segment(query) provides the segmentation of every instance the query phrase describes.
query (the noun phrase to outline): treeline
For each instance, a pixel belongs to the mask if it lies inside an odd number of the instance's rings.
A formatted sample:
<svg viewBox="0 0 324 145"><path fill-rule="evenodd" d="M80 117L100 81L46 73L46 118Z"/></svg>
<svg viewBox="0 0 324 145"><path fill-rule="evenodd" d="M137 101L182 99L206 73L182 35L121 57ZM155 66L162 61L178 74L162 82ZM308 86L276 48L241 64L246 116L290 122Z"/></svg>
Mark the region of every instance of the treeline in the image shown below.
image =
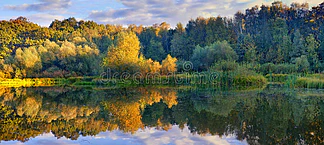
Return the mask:
<svg viewBox="0 0 324 145"><path fill-rule="evenodd" d="M23 17L7 21L0 21L0 69L1 67L0 78L47 77L92 76L98 75L108 67L113 68L117 71L126 70L130 72L159 72L176 71L175 62L178 66L178 71L182 71L182 62L187 61L193 61L195 71L204 71L213 68L221 62L231 62L252 64L251 69L265 74L280 69L280 73L301 72L320 72L324 70L324 28L323 23L324 3L310 9L307 3L302 4L292 3L289 7L281 2L275 2L270 6L264 5L260 7L256 6L246 10L245 14L237 11L233 18L222 17L198 18L190 20L186 26L180 23L173 29L165 22L147 27L142 26L130 25L126 28L120 25L98 24L92 21L78 21L74 18L53 21L48 28L40 26L29 21ZM169 53L170 55L163 68L162 60L166 59Z"/></svg>

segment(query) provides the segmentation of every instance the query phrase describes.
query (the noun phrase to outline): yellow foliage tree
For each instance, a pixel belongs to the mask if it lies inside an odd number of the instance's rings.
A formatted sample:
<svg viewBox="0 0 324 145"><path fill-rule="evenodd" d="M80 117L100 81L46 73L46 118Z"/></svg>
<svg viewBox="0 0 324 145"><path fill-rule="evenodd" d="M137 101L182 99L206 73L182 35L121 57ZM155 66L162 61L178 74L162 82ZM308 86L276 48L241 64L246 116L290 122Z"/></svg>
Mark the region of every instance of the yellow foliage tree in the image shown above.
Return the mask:
<svg viewBox="0 0 324 145"><path fill-rule="evenodd" d="M177 59L170 56L172 55L168 54L166 58L162 61L162 66L161 71L162 69L162 74L166 74L175 72L177 70L176 63Z"/></svg>
<svg viewBox="0 0 324 145"><path fill-rule="evenodd" d="M153 59L148 59L147 62L149 68L149 72L152 73L159 73L161 68L162 68L162 66L159 62L155 61L151 60Z"/></svg>
<svg viewBox="0 0 324 145"><path fill-rule="evenodd" d="M104 60L103 65L113 69L117 71L134 71L134 68L136 68L139 61L139 57L140 43L138 38L134 32L121 32L119 33L118 33L115 40L116 40L115 45L112 46L108 48L108 51L107 56Z"/></svg>

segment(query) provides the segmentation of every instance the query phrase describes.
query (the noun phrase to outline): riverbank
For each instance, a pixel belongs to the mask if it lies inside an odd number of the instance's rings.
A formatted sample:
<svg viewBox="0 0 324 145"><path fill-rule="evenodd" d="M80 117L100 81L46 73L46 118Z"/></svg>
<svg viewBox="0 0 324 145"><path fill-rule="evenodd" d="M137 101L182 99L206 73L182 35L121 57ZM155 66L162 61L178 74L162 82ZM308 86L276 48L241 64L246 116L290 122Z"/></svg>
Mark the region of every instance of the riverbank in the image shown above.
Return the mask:
<svg viewBox="0 0 324 145"><path fill-rule="evenodd" d="M234 73L202 73L198 74L192 73L184 73L181 74L166 76L135 77L135 78L128 77L115 79L111 78L95 77L86 76L86 77L55 78L36 78L14 79L6 79L0 80L0 86L7 87L27 87L50 86L64 85L75 86L97 86L118 87L141 86L178 86L182 85L187 86L208 87L223 88L232 88L236 89L253 88L260 88L268 84L283 84L287 87L292 88L303 88L324 89L324 74L269 74L265 76L259 75L238 75Z"/></svg>
<svg viewBox="0 0 324 145"><path fill-rule="evenodd" d="M15 79L6 79L0 80L0 86L13 87L28 87L65 85L78 86L118 86L122 87L133 86L177 86L181 85L190 86L213 87L222 88L222 87L235 88L256 88L261 87L267 84L267 81L265 77L261 75L247 75L249 76L242 75L238 75L234 73L206 73L188 73L178 74L166 76L154 76L154 75L143 77L106 78L104 77L81 77L59 78L37 78Z"/></svg>
<svg viewBox="0 0 324 145"><path fill-rule="evenodd" d="M324 89L324 74L270 74L266 75L267 80L270 82L280 83L286 85L287 87L294 88L305 88L320 89Z"/></svg>

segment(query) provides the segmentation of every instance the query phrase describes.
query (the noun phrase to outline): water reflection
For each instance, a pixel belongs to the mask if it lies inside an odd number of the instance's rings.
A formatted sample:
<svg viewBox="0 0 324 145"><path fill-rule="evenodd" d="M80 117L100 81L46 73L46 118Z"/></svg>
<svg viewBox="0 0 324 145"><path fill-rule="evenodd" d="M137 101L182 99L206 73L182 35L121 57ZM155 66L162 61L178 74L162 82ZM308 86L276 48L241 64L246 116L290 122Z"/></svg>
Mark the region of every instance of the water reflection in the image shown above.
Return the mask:
<svg viewBox="0 0 324 145"><path fill-rule="evenodd" d="M152 137L164 134L161 143L174 143L181 138L190 142L205 139L210 140L204 143L217 143L209 141L211 140L227 143L242 144L246 143L253 144L322 144L324 140L323 128L324 114L324 91L308 90L289 90L279 87L248 91L230 91L224 92L212 89L172 88L128 88L118 89L96 88L62 87L45 87L41 88L0 88L0 138L1 142L15 140L27 143L31 143L44 135L54 135L59 141L67 137L71 143L78 143L85 138L97 138L106 135L119 134L119 138L128 138L132 140L136 139L138 144L149 143L147 137Z"/></svg>

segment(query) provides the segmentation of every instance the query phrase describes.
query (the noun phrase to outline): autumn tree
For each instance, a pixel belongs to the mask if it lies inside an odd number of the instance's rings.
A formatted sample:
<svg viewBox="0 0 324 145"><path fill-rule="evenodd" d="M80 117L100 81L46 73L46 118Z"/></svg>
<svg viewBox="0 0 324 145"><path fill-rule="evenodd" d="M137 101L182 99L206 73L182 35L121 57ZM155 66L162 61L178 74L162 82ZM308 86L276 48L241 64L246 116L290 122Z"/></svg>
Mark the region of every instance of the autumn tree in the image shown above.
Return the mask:
<svg viewBox="0 0 324 145"><path fill-rule="evenodd" d="M162 74L164 74L173 73L177 71L176 64L177 59L172 57L170 56L172 55L167 55L167 56L162 62L162 69L161 67Z"/></svg>
<svg viewBox="0 0 324 145"><path fill-rule="evenodd" d="M148 67L148 71L151 73L159 73L162 67L162 66L159 62L155 61L151 60L153 59L148 59L146 62Z"/></svg>
<svg viewBox="0 0 324 145"><path fill-rule="evenodd" d="M106 56L103 61L103 65L120 72L127 71L133 71L136 69L136 65L139 59L140 42L139 42L138 38L135 33L131 32L121 32L116 35L115 40L115 44L112 46L108 48L107 58Z"/></svg>
<svg viewBox="0 0 324 145"><path fill-rule="evenodd" d="M20 68L18 68L16 72L19 73L21 73L19 69L28 71L27 72L29 77L33 76L35 72L33 71L38 71L42 68L41 59L35 47L31 47L23 50L20 48L19 47L16 51L15 60L17 60L18 66L20 66ZM24 77L26 77L26 74L23 74Z"/></svg>

